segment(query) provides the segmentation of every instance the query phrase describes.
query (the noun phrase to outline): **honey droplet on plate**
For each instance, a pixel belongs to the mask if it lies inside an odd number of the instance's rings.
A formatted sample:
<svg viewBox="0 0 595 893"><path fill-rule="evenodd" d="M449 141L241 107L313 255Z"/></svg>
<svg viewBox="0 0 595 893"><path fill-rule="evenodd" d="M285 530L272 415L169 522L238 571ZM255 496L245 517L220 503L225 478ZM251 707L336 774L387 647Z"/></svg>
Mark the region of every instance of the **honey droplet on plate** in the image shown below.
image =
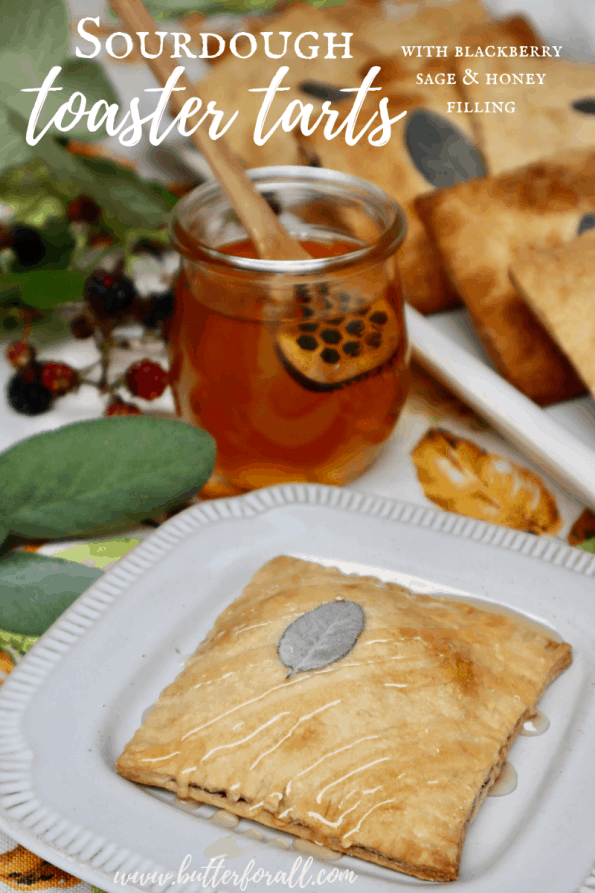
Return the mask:
<svg viewBox="0 0 595 893"><path fill-rule="evenodd" d="M513 792L516 788L518 779L517 773L513 766L509 763L505 762L499 776L487 794L488 797L497 797L506 795Z"/></svg>
<svg viewBox="0 0 595 893"><path fill-rule="evenodd" d="M224 810L217 810L208 820L224 828L231 829L235 828L239 823L239 817Z"/></svg>
<svg viewBox="0 0 595 893"><path fill-rule="evenodd" d="M519 734L525 736L534 737L545 733L549 729L550 723L549 719L541 711L537 711L535 716L525 722L521 728Z"/></svg>
<svg viewBox="0 0 595 893"><path fill-rule="evenodd" d="M202 805L199 801L191 799L187 799L175 797L172 803L173 806L184 811L195 813Z"/></svg>
<svg viewBox="0 0 595 893"><path fill-rule="evenodd" d="M249 829L241 834L243 836L252 838L256 840L261 841L265 839L262 833L256 829Z"/></svg>
<svg viewBox="0 0 595 893"><path fill-rule="evenodd" d="M310 841L299 838L293 839L293 848L298 851L323 861L335 861L341 859L342 854L334 851Z"/></svg>
<svg viewBox="0 0 595 893"><path fill-rule="evenodd" d="M279 837L275 837L268 841L268 845L283 849L289 849L289 845L288 841L284 838Z"/></svg>

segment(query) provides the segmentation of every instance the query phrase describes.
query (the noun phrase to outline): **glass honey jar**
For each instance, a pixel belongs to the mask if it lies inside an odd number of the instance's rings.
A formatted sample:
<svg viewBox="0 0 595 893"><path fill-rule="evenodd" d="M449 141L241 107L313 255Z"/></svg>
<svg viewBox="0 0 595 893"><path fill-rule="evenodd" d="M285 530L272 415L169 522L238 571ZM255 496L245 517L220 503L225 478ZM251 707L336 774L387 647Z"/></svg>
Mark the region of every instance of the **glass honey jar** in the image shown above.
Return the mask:
<svg viewBox="0 0 595 893"><path fill-rule="evenodd" d="M197 188L178 203L172 225L173 242L183 257L170 333L171 381L180 417L209 431L217 442L216 475L206 495L241 492L276 483L298 481L340 485L352 481L374 461L394 427L405 400L409 381L409 358L402 293L398 279L396 257L407 227L402 207L376 187L357 178L331 170L298 166L261 168L248 174L295 239L299 240L313 259L290 261L258 259L247 236L216 181Z"/></svg>

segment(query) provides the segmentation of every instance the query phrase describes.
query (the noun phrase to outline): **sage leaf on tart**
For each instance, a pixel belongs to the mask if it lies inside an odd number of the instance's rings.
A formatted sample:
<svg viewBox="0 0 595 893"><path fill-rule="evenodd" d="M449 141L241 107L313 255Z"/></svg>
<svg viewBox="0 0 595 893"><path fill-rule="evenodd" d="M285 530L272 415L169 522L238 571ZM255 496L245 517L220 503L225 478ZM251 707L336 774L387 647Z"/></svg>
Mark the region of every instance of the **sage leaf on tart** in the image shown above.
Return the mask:
<svg viewBox="0 0 595 893"><path fill-rule="evenodd" d="M572 102L572 108L584 114L595 114L595 97L585 97Z"/></svg>
<svg viewBox="0 0 595 893"><path fill-rule="evenodd" d="M585 232L595 228L595 214L589 213L583 216L580 221L578 226L577 235L581 235Z"/></svg>
<svg viewBox="0 0 595 893"><path fill-rule="evenodd" d="M49 557L23 552L13 552L0 559L0 612L3 630L11 633L41 636L70 605L81 594L101 575L103 571L56 557Z"/></svg>
<svg viewBox="0 0 595 893"><path fill-rule="evenodd" d="M326 100L332 102L339 102L349 98L349 92L342 92L340 88L332 84L327 83L311 79L301 81L298 85L299 90L305 94L319 100Z"/></svg>
<svg viewBox="0 0 595 893"><path fill-rule="evenodd" d="M482 158L478 150L466 136L440 115L429 110L417 109L409 115L405 131L405 142L412 161L430 184L437 188L448 187L471 178L485 176L487 172Z"/></svg>
<svg viewBox="0 0 595 893"><path fill-rule="evenodd" d="M365 614L360 605L352 601L336 600L321 605L300 616L288 626L282 635L278 647L278 655L283 664L291 668L287 678L301 672L322 668L341 659L352 650L365 625Z"/></svg>
<svg viewBox="0 0 595 893"><path fill-rule="evenodd" d="M181 504L203 487L212 472L215 456L215 443L207 432L179 421L159 419L143 416L131 416L115 419L109 418L80 422L26 439L0 455L0 502L3 524L14 534L28 538L61 538L69 536L88 536L126 529Z"/></svg>

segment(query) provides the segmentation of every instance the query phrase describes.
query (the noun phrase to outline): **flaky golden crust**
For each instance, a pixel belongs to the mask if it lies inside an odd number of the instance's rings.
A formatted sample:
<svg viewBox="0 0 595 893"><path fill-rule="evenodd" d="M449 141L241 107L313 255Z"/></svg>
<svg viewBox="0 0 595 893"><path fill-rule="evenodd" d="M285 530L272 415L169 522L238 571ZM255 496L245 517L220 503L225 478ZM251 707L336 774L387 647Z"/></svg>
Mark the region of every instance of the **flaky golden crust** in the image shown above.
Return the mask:
<svg viewBox="0 0 595 893"><path fill-rule="evenodd" d="M593 394L595 394L595 321L592 310L595 281L595 230L589 230L565 245L552 250L539 250L521 255L510 270L511 280L525 300L570 360Z"/></svg>
<svg viewBox="0 0 595 893"><path fill-rule="evenodd" d="M440 252L445 271L464 301L487 351L501 374L521 391L541 405L577 396L585 387L569 362L529 308L509 279L509 268L525 250L536 248L553 249L574 237L584 214L595 212L595 151L574 150L559 154L499 176L471 180L417 199L416 206L422 220L432 234Z"/></svg>
<svg viewBox="0 0 595 893"><path fill-rule="evenodd" d="M234 603L227 608L178 678L167 689L116 763L117 772L132 780L173 790L181 797L209 803L326 846L424 879L444 881L456 879L467 825L492 784L523 721L531 715L544 688L570 661L570 647L515 616L482 609L455 599L414 594L401 587L282 556L265 564ZM289 677L277 653L278 641L289 624L307 611L337 599L357 602L365 613L365 626L352 650L337 662Z"/></svg>

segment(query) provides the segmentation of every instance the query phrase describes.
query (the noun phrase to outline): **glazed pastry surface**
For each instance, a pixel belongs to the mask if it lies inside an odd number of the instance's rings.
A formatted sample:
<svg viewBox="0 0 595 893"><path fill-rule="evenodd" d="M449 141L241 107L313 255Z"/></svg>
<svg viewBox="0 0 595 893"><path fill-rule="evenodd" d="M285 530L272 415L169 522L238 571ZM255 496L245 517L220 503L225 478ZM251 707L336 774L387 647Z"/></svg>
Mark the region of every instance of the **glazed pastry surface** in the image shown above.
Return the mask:
<svg viewBox="0 0 595 893"><path fill-rule="evenodd" d="M278 557L263 565L240 596L222 614L177 679L168 687L116 763L117 771L131 780L175 791L178 796L215 804L237 814L421 878L444 881L456 878L467 825L498 774L514 738L548 684L571 662L571 647L513 614L486 610L453 598L414 594L400 586L287 557ZM310 610L334 600L355 601L365 612L365 626L350 652L332 664L291 675L278 656L278 642L289 624Z"/></svg>

